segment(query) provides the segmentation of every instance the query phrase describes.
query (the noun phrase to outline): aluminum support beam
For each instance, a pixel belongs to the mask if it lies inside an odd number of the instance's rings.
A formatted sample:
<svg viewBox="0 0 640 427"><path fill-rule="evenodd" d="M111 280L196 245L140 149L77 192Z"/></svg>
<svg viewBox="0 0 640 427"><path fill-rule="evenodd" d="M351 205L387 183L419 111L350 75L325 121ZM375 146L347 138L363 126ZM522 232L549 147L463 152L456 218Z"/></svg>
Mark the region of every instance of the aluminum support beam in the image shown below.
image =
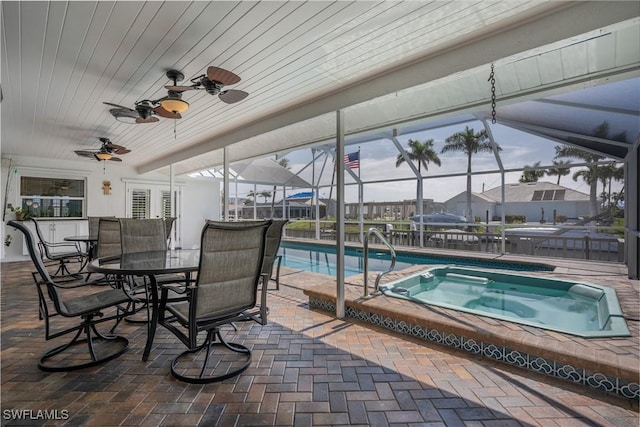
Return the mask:
<svg viewBox="0 0 640 427"><path fill-rule="evenodd" d="M336 162L337 166L336 181L336 262L336 317L340 319L345 317L345 287L344 278L345 254L344 231L344 210L345 204L344 200L345 192L345 183L344 172L345 168L344 161L344 149L345 145L344 132L344 112L339 109L336 113L337 136L336 143Z"/></svg>

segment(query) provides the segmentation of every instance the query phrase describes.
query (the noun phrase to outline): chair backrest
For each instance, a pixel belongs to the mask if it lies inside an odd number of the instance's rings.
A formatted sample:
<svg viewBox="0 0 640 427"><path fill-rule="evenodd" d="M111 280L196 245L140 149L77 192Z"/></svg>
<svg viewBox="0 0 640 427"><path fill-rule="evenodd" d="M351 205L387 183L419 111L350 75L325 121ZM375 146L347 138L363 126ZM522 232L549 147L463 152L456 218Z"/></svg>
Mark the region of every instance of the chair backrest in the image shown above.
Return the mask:
<svg viewBox="0 0 640 427"><path fill-rule="evenodd" d="M216 318L235 315L256 305L258 286L260 281L264 251L266 231L272 221L268 221L246 223L208 222L202 230L200 260L197 278L197 295L195 311L196 319Z"/></svg>
<svg viewBox="0 0 640 427"><path fill-rule="evenodd" d="M34 224L36 232L38 238L41 243L45 244L49 243L45 238L40 227L39 221L35 219L37 218L31 218L31 219Z"/></svg>
<svg viewBox="0 0 640 427"><path fill-rule="evenodd" d="M119 255L121 252L120 227L120 223L118 219L114 217L101 217L98 222L98 226L96 250L96 258Z"/></svg>
<svg viewBox="0 0 640 427"><path fill-rule="evenodd" d="M171 238L171 234L174 222L175 222L176 218L174 217L168 217L163 219L164 222L166 239L168 240Z"/></svg>
<svg viewBox="0 0 640 427"><path fill-rule="evenodd" d="M99 222L101 218L115 218L114 216L100 217L95 217L89 216L88 219L88 233L90 238L97 239L98 237Z"/></svg>
<svg viewBox="0 0 640 427"><path fill-rule="evenodd" d="M283 233L283 227L289 222L288 218L283 220L273 220L267 231L265 247L264 262L262 271L271 277L271 273L280 245Z"/></svg>
<svg viewBox="0 0 640 427"><path fill-rule="evenodd" d="M167 242L164 221L163 219L142 219L120 218L121 247L122 254L131 253L152 251L167 250Z"/></svg>
<svg viewBox="0 0 640 427"><path fill-rule="evenodd" d="M17 229L23 233L29 254L39 275L46 281L51 282L51 278L40 256L37 255L36 248L36 244L35 239L30 229L18 222L10 221L6 224Z"/></svg>
<svg viewBox="0 0 640 427"><path fill-rule="evenodd" d="M40 245L39 244L41 255L50 259L52 258L52 254L49 249L51 242L48 242L45 238L40 227L40 225L36 218L32 218L32 221L34 224L36 232Z"/></svg>
<svg viewBox="0 0 640 427"><path fill-rule="evenodd" d="M57 312L65 314L64 305L57 291L53 281L42 259L36 251L36 246L35 239L30 229L20 223L13 221L9 221L7 225L15 228L22 232L25 238L24 240L27 246L29 255L35 267L43 282L47 287L49 297L52 301ZM44 295L39 286L37 286L42 309L46 309L46 303ZM45 316L45 319L48 323L48 316Z"/></svg>

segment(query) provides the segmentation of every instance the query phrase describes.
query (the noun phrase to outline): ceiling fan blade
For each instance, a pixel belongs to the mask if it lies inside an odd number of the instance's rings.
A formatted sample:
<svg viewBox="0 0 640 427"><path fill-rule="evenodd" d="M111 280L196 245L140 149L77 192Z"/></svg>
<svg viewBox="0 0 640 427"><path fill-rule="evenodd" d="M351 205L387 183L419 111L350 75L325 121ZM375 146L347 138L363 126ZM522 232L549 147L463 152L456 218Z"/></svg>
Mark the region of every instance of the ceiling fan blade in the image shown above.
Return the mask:
<svg viewBox="0 0 640 427"><path fill-rule="evenodd" d="M171 91L180 92L198 89L194 86L181 86L167 85L169 86L165 86L165 88Z"/></svg>
<svg viewBox="0 0 640 427"><path fill-rule="evenodd" d="M121 159L117 157L111 157L111 158L107 160L112 161L122 162L122 159Z"/></svg>
<svg viewBox="0 0 640 427"><path fill-rule="evenodd" d="M103 102L103 104L104 104L121 109L127 110L135 112L136 111L128 107L112 103L107 102Z"/></svg>
<svg viewBox="0 0 640 427"><path fill-rule="evenodd" d="M154 112L158 115L165 118L174 119L180 119L183 117L178 113L171 112L165 109L161 106L157 106L159 107L154 108Z"/></svg>
<svg viewBox="0 0 640 427"><path fill-rule="evenodd" d="M159 121L159 119L157 117L153 116L149 116L148 118L144 119L141 117L136 118L135 123L141 124L148 123L154 123Z"/></svg>
<svg viewBox="0 0 640 427"><path fill-rule="evenodd" d="M109 151L114 153L117 154L125 154L131 152L131 150L125 148L125 147L109 142L105 144L105 146Z"/></svg>
<svg viewBox="0 0 640 427"><path fill-rule="evenodd" d="M240 101L244 99L248 96L248 93L240 90L228 90L219 94L219 98L224 102L230 104Z"/></svg>
<svg viewBox="0 0 640 427"><path fill-rule="evenodd" d="M210 66L207 70L207 76L210 80L222 83L224 85L231 85L240 82L241 78L237 75L227 70L221 68Z"/></svg>
<svg viewBox="0 0 640 427"><path fill-rule="evenodd" d="M77 151L74 151L77 155L83 157L94 158L95 156L95 152L93 151L79 150L75 150Z"/></svg>

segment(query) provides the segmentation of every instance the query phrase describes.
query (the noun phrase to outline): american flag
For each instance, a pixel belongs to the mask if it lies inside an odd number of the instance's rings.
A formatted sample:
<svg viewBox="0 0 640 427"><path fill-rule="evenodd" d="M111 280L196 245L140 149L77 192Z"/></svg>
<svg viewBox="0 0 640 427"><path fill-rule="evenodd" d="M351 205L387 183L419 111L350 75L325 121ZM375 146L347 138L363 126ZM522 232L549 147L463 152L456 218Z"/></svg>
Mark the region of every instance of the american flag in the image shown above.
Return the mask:
<svg viewBox="0 0 640 427"><path fill-rule="evenodd" d="M345 166L352 169L359 168L359 151L353 153L347 154L344 155L344 160Z"/></svg>

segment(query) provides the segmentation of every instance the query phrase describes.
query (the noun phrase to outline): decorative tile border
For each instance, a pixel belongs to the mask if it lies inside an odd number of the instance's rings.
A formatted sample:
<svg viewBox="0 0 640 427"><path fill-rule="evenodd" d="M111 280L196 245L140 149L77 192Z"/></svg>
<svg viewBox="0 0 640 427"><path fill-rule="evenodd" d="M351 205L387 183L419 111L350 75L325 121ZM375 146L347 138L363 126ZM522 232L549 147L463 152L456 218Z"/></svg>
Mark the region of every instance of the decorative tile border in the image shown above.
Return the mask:
<svg viewBox="0 0 640 427"><path fill-rule="evenodd" d="M630 399L640 400L640 384L627 381L552 360L543 358L530 354L461 336L443 331L399 320L347 306L345 310L345 316L386 328L393 331L451 347L547 375L583 385L594 389L611 393ZM336 308L334 302L309 296L309 307L334 312Z"/></svg>

